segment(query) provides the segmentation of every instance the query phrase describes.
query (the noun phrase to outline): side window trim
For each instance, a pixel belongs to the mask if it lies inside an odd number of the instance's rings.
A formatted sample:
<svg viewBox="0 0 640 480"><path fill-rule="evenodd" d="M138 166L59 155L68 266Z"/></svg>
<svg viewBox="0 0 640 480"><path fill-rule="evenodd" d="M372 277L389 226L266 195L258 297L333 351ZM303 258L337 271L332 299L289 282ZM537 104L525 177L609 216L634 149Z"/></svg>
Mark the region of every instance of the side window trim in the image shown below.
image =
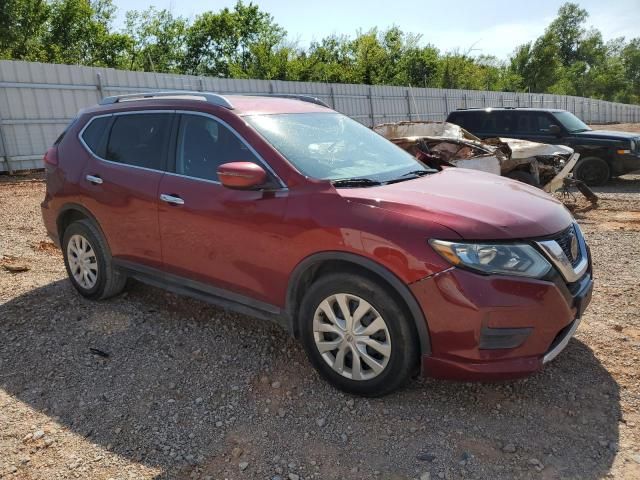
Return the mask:
<svg viewBox="0 0 640 480"><path fill-rule="evenodd" d="M180 118L181 125L183 116L190 115L202 116L210 118L225 127L236 136L239 140L256 158L260 163L275 180L281 186L276 190L289 190L284 182L275 172L265 159L230 125L222 119L212 114L203 112L184 110L178 110L175 112ZM175 138L176 138L175 147L172 151L173 153L173 168L167 171L168 174L202 181L217 184L221 184L221 182L215 180L211 180L180 174L176 172L176 164L175 160L177 157L179 145L177 138L179 131L177 127Z"/></svg>
<svg viewBox="0 0 640 480"><path fill-rule="evenodd" d="M143 111L133 111L117 112L93 116L78 133L78 139L86 151L96 159L102 162L125 167L163 173L167 173L171 156L165 153L162 164L163 169L162 170L117 162L101 157L91 150L82 137L86 128L97 118L112 117L112 119L108 126L108 132L106 136L108 144L115 118L119 116L130 115L159 114L170 114L174 116L172 120L171 134L173 135L173 125L174 125L176 110L145 110Z"/></svg>

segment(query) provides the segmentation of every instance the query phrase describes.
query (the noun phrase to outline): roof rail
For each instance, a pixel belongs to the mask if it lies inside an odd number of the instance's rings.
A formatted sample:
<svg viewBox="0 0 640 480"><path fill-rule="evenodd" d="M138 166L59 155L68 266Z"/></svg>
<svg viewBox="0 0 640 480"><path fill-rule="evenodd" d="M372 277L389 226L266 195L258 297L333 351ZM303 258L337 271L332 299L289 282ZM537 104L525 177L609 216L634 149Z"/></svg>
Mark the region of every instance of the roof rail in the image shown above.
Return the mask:
<svg viewBox="0 0 640 480"><path fill-rule="evenodd" d="M503 106L494 107L488 106L486 107L461 107L456 109L457 111L474 110L494 110L492 109L501 110L514 110L521 107Z"/></svg>
<svg viewBox="0 0 640 480"><path fill-rule="evenodd" d="M146 92L131 94L105 97L100 101L99 105L107 105L117 103L124 101L143 100L164 97L199 97L208 102L209 103L229 109L234 109L233 105L223 96L215 93L195 91L163 91L159 92Z"/></svg>
<svg viewBox="0 0 640 480"><path fill-rule="evenodd" d="M322 100L314 96L301 94L288 94L272 93L267 94L250 94L257 96L274 97L294 99L314 104L328 108L332 108Z"/></svg>

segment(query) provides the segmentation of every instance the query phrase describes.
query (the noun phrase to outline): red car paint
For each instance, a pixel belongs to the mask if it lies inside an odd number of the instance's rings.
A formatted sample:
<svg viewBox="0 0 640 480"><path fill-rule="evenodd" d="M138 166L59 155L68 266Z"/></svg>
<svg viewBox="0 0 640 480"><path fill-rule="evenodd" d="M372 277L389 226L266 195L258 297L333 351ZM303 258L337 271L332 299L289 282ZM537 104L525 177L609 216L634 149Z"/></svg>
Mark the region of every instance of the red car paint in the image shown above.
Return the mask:
<svg viewBox="0 0 640 480"><path fill-rule="evenodd" d="M461 240L509 240L532 239L556 234L571 225L572 217L561 204L539 190L505 178L461 169L450 169L410 181L368 188L337 189L329 182L305 177L243 119L244 114L327 112L324 107L292 99L228 96L235 108L231 110L196 100L156 99L101 106L83 111L57 147L58 166L47 162L47 193L41 207L45 225L53 240L60 242L59 222L74 208L92 216L101 228L114 258L190 279L267 305L273 312L287 312L295 318L295 304L290 295L304 263L317 254L330 258L341 253L364 259L400 283L421 311L411 310L426 335L421 334L424 374L445 378L468 379L508 378L537 371L557 334L576 318L575 289L558 281L479 274L453 267L429 246L428 239ZM169 173L140 169L95 159L78 140L79 133L91 117L108 113L151 109L206 112L224 121L249 143L287 187L274 191L238 190ZM480 349L481 328L532 328L523 345L508 349ZM159 192L169 192L185 199L185 205L178 207L158 201ZM99 175L105 182L96 185L86 180L87 175ZM590 268L583 279L587 289L591 286Z"/></svg>

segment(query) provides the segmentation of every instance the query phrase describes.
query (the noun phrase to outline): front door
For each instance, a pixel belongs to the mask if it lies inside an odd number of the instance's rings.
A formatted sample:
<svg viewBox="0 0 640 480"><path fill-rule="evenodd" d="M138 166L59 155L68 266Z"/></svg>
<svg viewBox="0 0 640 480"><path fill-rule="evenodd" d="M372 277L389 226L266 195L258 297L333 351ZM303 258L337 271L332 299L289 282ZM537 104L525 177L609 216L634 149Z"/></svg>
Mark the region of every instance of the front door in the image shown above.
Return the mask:
<svg viewBox="0 0 640 480"><path fill-rule="evenodd" d="M288 195L287 189L245 191L226 188L219 183L216 171L219 165L235 161L247 161L265 165L235 131L223 122L208 115L183 114L180 121L175 158L175 172L165 174L160 183L159 219L164 267L167 272L273 304L277 290L274 286L287 280L278 276L278 250L286 248L283 242L283 221Z"/></svg>

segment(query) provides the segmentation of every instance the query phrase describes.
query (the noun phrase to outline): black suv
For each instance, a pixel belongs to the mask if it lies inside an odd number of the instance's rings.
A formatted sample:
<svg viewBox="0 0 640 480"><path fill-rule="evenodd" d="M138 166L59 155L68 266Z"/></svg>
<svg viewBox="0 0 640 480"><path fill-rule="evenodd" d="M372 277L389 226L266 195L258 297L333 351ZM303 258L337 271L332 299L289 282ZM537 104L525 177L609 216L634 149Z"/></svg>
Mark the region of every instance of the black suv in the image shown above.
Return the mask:
<svg viewBox="0 0 640 480"><path fill-rule="evenodd" d="M481 138L500 137L523 139L543 143L567 145L580 154L581 158L574 170L574 177L590 185L601 185L607 182L609 178L640 170L640 134L624 132L592 130L583 122L569 111L553 109L512 108L487 108L483 109L460 109L449 114L447 121L458 125Z"/></svg>

